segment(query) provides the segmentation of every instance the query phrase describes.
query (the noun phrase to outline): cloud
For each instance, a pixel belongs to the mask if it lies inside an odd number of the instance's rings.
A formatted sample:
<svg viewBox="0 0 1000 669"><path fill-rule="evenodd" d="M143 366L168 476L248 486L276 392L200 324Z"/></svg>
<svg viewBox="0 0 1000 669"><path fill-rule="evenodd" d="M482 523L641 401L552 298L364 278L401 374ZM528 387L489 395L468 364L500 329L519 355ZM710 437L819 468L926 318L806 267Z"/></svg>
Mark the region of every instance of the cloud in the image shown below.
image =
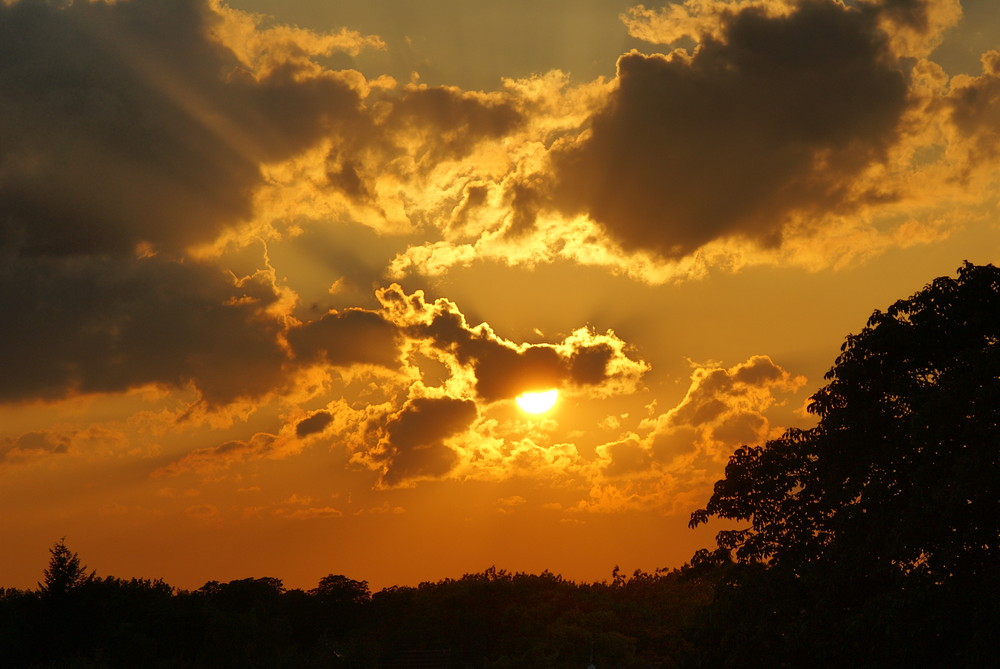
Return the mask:
<svg viewBox="0 0 1000 669"><path fill-rule="evenodd" d="M339 518L343 516L343 512L336 508L328 506L322 507L293 508L289 509L284 508L275 510L273 513L287 519L298 520L327 519L332 518Z"/></svg>
<svg viewBox="0 0 1000 669"><path fill-rule="evenodd" d="M603 465L601 471L604 476L611 478L618 478L648 471L653 462L652 455L649 449L642 444L639 440L633 437L621 441L611 442L600 447L599 453L606 461Z"/></svg>
<svg viewBox="0 0 1000 669"><path fill-rule="evenodd" d="M579 511L610 512L631 509L655 509L665 512L680 512L690 509L708 494L729 454L740 445L761 443L779 430L768 416L771 409L780 404L779 395L796 392L805 382L804 378L790 374L766 356L757 355L729 368L714 364L694 367L688 392L677 405L655 417L642 421L639 433L631 433L597 447L597 458L590 467L591 495L574 508Z"/></svg>
<svg viewBox="0 0 1000 669"><path fill-rule="evenodd" d="M209 0L208 5L219 18L212 25L213 36L221 43L227 46L246 67L256 73L268 74L291 63L299 68L315 71L320 67L313 58L339 53L355 56L367 49L384 50L387 46L379 36L363 35L356 31L343 28L336 32L324 33L289 25L270 25L267 15L232 9L219 0Z"/></svg>
<svg viewBox="0 0 1000 669"><path fill-rule="evenodd" d="M74 393L116 392L151 383L182 387L193 383L209 403L223 403L241 396L255 396L271 390L280 378L284 355L275 338L283 326L267 311L280 299L271 285L256 279L236 280L211 266L197 263L177 263L157 258L111 259L86 255L69 259L43 258L15 258L0 267L0 310L20 316L0 325L0 347L8 361L0 381L0 399L9 401L30 398L58 398Z"/></svg>
<svg viewBox="0 0 1000 669"><path fill-rule="evenodd" d="M472 327L456 304L442 297L429 302L421 290L409 294L397 284L378 290L379 310L354 308L330 312L315 321L293 321L279 338L288 345L282 373L296 379L281 396L290 408L277 434L259 433L250 438L194 450L159 470L156 475L177 475L189 471L213 475L232 466L293 454L312 444L326 440L332 448L346 448L349 458L376 473L378 486L412 485L417 480L455 476L494 477L505 472L557 468L577 457L573 444L552 445L538 429L550 430L546 421L531 421L535 428L496 423L487 412L513 410L513 398L522 392L557 386L565 396L595 400L636 392L650 365L635 357L627 343L611 331L602 334L582 327L555 343L518 343L502 338L485 322ZM329 399L324 407L306 413L298 405L323 396Z"/></svg>
<svg viewBox="0 0 1000 669"><path fill-rule="evenodd" d="M480 141L504 137L519 127L524 120L520 112L511 101L502 95L477 92L467 92L451 87L411 84L404 89L402 96L392 102L383 126L394 139L397 146L402 148L419 163L429 167L446 160L454 160L467 156Z"/></svg>
<svg viewBox="0 0 1000 669"><path fill-rule="evenodd" d="M339 312L329 312L319 319L300 324L289 331L287 337L295 355L302 364L320 362L336 366L346 366L354 364L367 364L388 367L398 367L400 350L400 338L396 327L377 313L360 309L349 309Z"/></svg>
<svg viewBox="0 0 1000 669"><path fill-rule="evenodd" d="M780 245L786 226L798 221L852 211L868 203L896 197L861 179L870 166L884 160L898 133L897 127L907 106L907 77L890 54L885 37L870 14L825 1L800 2L788 15L773 16L752 5L730 14L719 37L705 36L692 54L680 50L667 55L625 54L618 61L618 86L581 141L560 147L553 155L561 206L568 212L586 211L628 250L650 249L667 259L682 257L719 238L745 238L765 247Z"/></svg>
<svg viewBox="0 0 1000 669"><path fill-rule="evenodd" d="M687 0L682 3L673 3L661 8L651 9L639 4L620 16L630 35L650 43L671 45L685 38L700 42L706 38L723 40L729 25L743 12L751 11L770 18L786 18L804 4L803 0ZM943 32L957 23L963 13L959 0L863 0L854 4L854 9L875 18L891 43L894 53L899 57L921 57L929 55L940 42Z"/></svg>
<svg viewBox="0 0 1000 669"><path fill-rule="evenodd" d="M333 417L328 411L319 411L300 421L296 425L296 435L302 437L321 432L332 422Z"/></svg>
<svg viewBox="0 0 1000 669"><path fill-rule="evenodd" d="M467 187L501 178L511 164L503 142L524 125L525 118L515 99L503 94L462 91L453 87L410 84L400 87L387 80L359 81L354 87L366 93L359 116L347 116L328 128L328 138L312 151L266 169L270 186L258 195L259 207L275 218L288 218L288 212L317 220L346 219L386 235L442 232Z"/></svg>
<svg viewBox="0 0 1000 669"><path fill-rule="evenodd" d="M955 77L950 83L950 88L943 106L951 121L967 154L966 162L968 172L986 166L994 165L1000 152L1000 70L1000 51L991 50L981 55L982 72L979 76L973 77L963 75Z"/></svg>
<svg viewBox="0 0 1000 669"><path fill-rule="evenodd" d="M0 463L19 463L54 455L67 454L71 448L72 440L68 435L46 431L33 431L18 436L0 439Z"/></svg>
<svg viewBox="0 0 1000 669"><path fill-rule="evenodd" d="M328 123L356 115L361 96L346 79L334 73L304 71L292 63L257 77L248 72L235 54L212 39L212 29L220 19L203 1L138 0L109 4L93 2L62 5L29 1L0 6L0 94L5 100L0 122L6 142L0 193L8 234L19 234L18 249L23 255L129 254L140 241L176 253L193 244L212 241L225 228L251 217L252 190L264 181L258 164L285 159L311 145L327 131Z"/></svg>
<svg viewBox="0 0 1000 669"><path fill-rule="evenodd" d="M425 350L446 362L458 374L458 368L467 370L477 396L487 403L514 398L523 392L557 388L602 394L627 391L634 388L648 368L647 363L630 358L627 344L610 331L601 335L586 328L578 329L561 342L553 344L517 344L498 336L487 323L471 326L457 306L443 297L428 303L421 290L408 295L396 284L377 292L387 316L410 339L425 345Z"/></svg>
<svg viewBox="0 0 1000 669"><path fill-rule="evenodd" d="M662 8L650 9L641 4L630 8L620 17L632 37L651 43L669 45L686 37L698 42L708 38L719 40L724 39L726 26L740 12L750 10L758 12L763 16L772 17L788 16L794 9L799 0L687 0L682 3L672 3Z"/></svg>
<svg viewBox="0 0 1000 669"><path fill-rule="evenodd" d="M381 483L388 486L402 485L421 478L439 478L448 474L458 461L458 454L446 443L448 439L466 430L477 417L477 409L472 401L446 397L435 398L421 397L408 401L400 411L391 416L381 430L377 449L367 455L372 461L378 463L382 471Z"/></svg>
<svg viewBox="0 0 1000 669"><path fill-rule="evenodd" d="M945 31L957 24L962 17L962 9L960 0L882 0L868 3L866 9L875 13L881 22L883 30L889 35L892 48L898 57L921 58L930 55L940 43Z"/></svg>
<svg viewBox="0 0 1000 669"><path fill-rule="evenodd" d="M714 366L696 367L691 377L692 383L686 395L679 405L661 417L662 425L667 428L686 426L698 428L718 422L721 417L736 411L758 413L773 403L773 393L777 391L794 392L806 381L803 377L794 376L774 363L767 355L752 356L745 362L729 368Z"/></svg>
<svg viewBox="0 0 1000 669"><path fill-rule="evenodd" d="M307 520L329 518L338 518L344 515L342 511L334 507L328 506L316 506L312 504L313 500L309 497L301 497L294 493L281 505L272 510L273 515L295 520Z"/></svg>
<svg viewBox="0 0 1000 669"><path fill-rule="evenodd" d="M956 187L956 166L948 159L958 138L941 135L940 84L927 57L962 14L957 0L891 0L845 4L831 0L691 0L657 9L635 7L622 17L630 34L654 43L685 47L647 55L634 51L619 58L617 78L570 87L559 72L507 82L500 92L522 120L505 128L501 141L484 136L475 150L422 176L420 193L406 198L407 220L433 224L433 233L399 253L389 266L389 277L444 275L451 267L491 262L530 267L565 259L653 283L699 278L715 267L734 272L756 264L793 264L811 269L840 266L880 254L888 248L939 239L951 229L940 214L948 204L969 200L968 193Z"/></svg>
<svg viewBox="0 0 1000 669"><path fill-rule="evenodd" d="M231 466L249 461L267 457L280 457L285 453L282 449L284 442L278 435L266 433L258 433L248 440L232 440L216 446L193 450L177 460L153 472L152 477L157 478L168 476L175 476L188 472L195 472L203 475L214 474Z"/></svg>
<svg viewBox="0 0 1000 669"><path fill-rule="evenodd" d="M497 512L501 514L512 514L517 508L522 506L527 503L527 500L523 497L519 495L514 495L512 496L504 497L497 500Z"/></svg>
<svg viewBox="0 0 1000 669"><path fill-rule="evenodd" d="M254 192L265 183L261 164L288 159L328 136L332 128L357 120L363 91L356 88L358 76L319 70L301 55L350 47L351 34L297 50L289 46L306 33L265 31L238 53L217 41L236 15L221 5L191 0L137 0L115 3L54 3L26 1L0 4L0 131L4 146L0 169L0 309L20 315L0 326L0 346L10 361L0 382L0 400L64 397L74 393L118 392L149 383L195 388L213 406L264 394L281 385L285 355L279 340L287 294L265 273L242 279L189 256L188 250L248 223L254 216ZM242 60L269 41L284 40L271 54L268 67Z"/></svg>
<svg viewBox="0 0 1000 669"><path fill-rule="evenodd" d="M102 426L94 425L81 429L47 429L31 431L17 435L0 437L0 465L18 465L55 456L89 454L109 455L114 454L119 455L127 449L129 440L122 432Z"/></svg>

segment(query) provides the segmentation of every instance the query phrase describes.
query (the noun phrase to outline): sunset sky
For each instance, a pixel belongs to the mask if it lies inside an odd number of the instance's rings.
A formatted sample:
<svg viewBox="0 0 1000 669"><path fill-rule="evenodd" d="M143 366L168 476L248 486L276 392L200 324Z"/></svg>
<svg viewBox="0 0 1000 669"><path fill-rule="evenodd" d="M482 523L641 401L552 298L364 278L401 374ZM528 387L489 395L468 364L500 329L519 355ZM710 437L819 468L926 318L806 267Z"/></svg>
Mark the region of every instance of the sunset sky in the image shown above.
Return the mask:
<svg viewBox="0 0 1000 669"><path fill-rule="evenodd" d="M962 264L1000 262L1000 5L994 0L699 0L638 5L616 0L122 0L0 1L0 586L32 588L60 536L100 575L158 578L188 589L212 580L273 576L302 589L335 572L381 587L459 576L492 566L595 582L622 571L681 566L719 527L687 529L689 513L705 504L733 449L815 423L804 409L849 333L860 331L869 316ZM555 388L559 396L550 411L527 413L514 397Z"/></svg>

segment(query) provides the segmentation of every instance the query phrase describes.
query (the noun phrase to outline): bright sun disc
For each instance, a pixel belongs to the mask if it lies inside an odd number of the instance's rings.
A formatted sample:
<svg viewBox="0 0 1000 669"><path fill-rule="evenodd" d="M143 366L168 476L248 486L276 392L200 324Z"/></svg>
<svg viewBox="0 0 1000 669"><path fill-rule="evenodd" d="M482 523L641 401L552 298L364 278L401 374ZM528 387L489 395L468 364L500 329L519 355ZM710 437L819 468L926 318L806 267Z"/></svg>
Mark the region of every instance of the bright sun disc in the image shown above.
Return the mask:
<svg viewBox="0 0 1000 669"><path fill-rule="evenodd" d="M558 389L549 389L551 390L536 392L526 392L516 397L516 401L519 407L524 411L534 414L542 413L551 409L554 405L558 397Z"/></svg>

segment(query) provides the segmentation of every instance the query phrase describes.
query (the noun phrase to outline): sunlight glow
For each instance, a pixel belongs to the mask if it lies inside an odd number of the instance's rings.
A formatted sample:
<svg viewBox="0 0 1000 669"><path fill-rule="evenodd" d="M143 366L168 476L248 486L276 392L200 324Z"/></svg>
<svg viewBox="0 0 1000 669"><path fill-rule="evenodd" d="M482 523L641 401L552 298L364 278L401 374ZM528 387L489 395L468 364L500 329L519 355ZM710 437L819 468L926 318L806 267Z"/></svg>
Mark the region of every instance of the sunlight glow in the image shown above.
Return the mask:
<svg viewBox="0 0 1000 669"><path fill-rule="evenodd" d="M544 413L553 407L558 398L558 389L551 389L546 391L534 392L525 392L515 398L518 405L523 411L534 414Z"/></svg>

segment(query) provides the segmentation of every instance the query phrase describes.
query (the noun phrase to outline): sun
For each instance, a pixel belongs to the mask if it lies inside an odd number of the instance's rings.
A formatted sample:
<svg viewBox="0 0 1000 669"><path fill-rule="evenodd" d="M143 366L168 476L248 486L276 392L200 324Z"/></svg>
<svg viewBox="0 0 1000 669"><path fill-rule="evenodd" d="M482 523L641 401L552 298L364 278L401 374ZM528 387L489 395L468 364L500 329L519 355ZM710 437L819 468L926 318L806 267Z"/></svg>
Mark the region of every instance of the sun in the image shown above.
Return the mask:
<svg viewBox="0 0 1000 669"><path fill-rule="evenodd" d="M558 390L553 388L545 391L533 392L526 392L516 397L516 402L523 411L534 414L539 414L547 411L553 407L558 398Z"/></svg>

